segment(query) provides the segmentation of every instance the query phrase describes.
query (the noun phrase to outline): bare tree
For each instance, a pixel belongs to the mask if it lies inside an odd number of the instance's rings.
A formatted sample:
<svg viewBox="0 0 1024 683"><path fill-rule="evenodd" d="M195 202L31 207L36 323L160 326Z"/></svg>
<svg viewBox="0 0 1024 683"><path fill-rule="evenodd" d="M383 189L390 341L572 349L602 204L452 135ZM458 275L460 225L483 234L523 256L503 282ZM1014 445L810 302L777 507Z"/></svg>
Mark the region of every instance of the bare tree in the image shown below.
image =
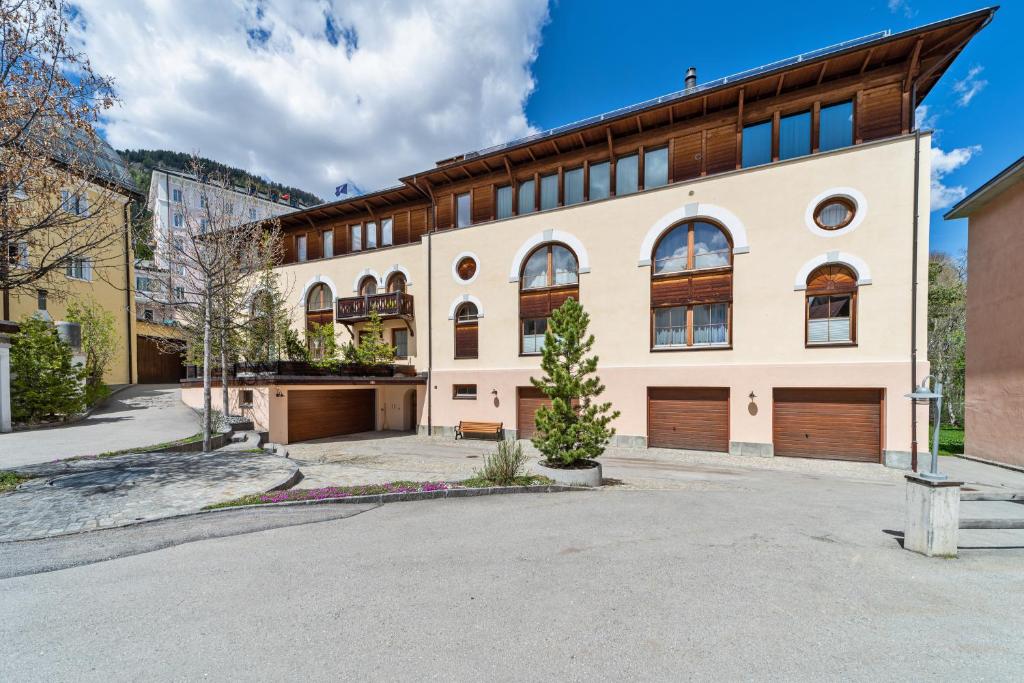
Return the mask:
<svg viewBox="0 0 1024 683"><path fill-rule="evenodd" d="M102 113L116 103L111 80L94 72L88 59L69 42L67 8L63 0L0 0L0 229L0 289L2 293L2 319L10 316L10 294L32 293L41 286L58 299L66 294L65 277L51 277L88 264L102 278L104 262L119 263L123 260L123 241L128 224L124 210L126 198L115 189L131 183L115 154L99 137L96 128Z"/></svg>
<svg viewBox="0 0 1024 683"><path fill-rule="evenodd" d="M928 321L928 356L932 372L938 381L943 383L946 396L947 419L951 425L962 425L964 402L966 363L966 297L967 275L965 258L955 259L944 253L931 253L929 262Z"/></svg>
<svg viewBox="0 0 1024 683"><path fill-rule="evenodd" d="M175 212L182 216L181 225L171 227L156 237L155 254L159 264L168 270L167 288L177 321L184 331L195 358L200 348L203 379L203 430L204 450L210 450L212 431L212 372L215 354L220 366L222 389L222 413L229 416L228 385L230 360L238 355L240 325L248 318L246 309L260 283L259 270L267 261L276 261L279 247L279 221L272 217L261 218L250 212L257 204L237 194L231 194L222 189L231 187L226 178L205 175L198 158L193 158L190 173L203 181L195 192L185 192L175 206Z"/></svg>

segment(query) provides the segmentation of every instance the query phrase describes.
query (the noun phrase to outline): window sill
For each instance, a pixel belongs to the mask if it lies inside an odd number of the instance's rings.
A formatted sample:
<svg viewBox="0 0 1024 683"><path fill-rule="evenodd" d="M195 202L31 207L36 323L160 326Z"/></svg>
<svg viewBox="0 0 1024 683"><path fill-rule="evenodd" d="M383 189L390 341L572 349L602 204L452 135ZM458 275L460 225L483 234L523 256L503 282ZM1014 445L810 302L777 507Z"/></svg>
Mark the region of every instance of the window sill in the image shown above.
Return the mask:
<svg viewBox="0 0 1024 683"><path fill-rule="evenodd" d="M478 359L478 356L454 356L455 361L456 360L463 360Z"/></svg>
<svg viewBox="0 0 1024 683"><path fill-rule="evenodd" d="M519 356L522 357L539 357L543 355L541 352L532 353L528 353L520 352Z"/></svg>
<svg viewBox="0 0 1024 683"><path fill-rule="evenodd" d="M477 400L477 396L453 396L453 400Z"/></svg>
<svg viewBox="0 0 1024 683"><path fill-rule="evenodd" d="M805 343L805 348L844 348L857 347L858 343L854 341L852 342L833 342L811 343L809 342Z"/></svg>
<svg viewBox="0 0 1024 683"><path fill-rule="evenodd" d="M661 347L653 347L649 350L653 353L678 352L703 351L716 350L732 350L732 344L718 344L714 345L703 345L683 346Z"/></svg>
<svg viewBox="0 0 1024 683"><path fill-rule="evenodd" d="M65 274L66 279L81 282L92 282L92 279L82 278L66 275Z"/></svg>

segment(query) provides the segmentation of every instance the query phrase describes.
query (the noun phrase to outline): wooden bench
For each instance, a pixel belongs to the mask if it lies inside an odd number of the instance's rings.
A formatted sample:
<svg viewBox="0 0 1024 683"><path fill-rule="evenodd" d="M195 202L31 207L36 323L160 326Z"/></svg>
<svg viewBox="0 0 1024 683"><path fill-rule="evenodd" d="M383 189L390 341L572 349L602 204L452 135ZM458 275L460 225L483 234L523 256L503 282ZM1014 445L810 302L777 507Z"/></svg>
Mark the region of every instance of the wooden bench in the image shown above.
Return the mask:
<svg viewBox="0 0 1024 683"><path fill-rule="evenodd" d="M497 439L501 439L503 432L503 423L463 421L460 421L456 429L455 435L456 439L460 438L466 438L467 434L486 436L493 436Z"/></svg>

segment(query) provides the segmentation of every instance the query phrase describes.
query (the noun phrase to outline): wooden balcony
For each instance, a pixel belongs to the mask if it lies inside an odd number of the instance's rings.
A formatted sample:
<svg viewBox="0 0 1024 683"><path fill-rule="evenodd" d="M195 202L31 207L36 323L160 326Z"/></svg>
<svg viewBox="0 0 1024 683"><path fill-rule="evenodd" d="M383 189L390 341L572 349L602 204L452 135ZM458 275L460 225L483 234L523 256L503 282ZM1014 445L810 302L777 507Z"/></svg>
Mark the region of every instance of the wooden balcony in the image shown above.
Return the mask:
<svg viewBox="0 0 1024 683"><path fill-rule="evenodd" d="M376 311L381 319L397 318L412 319L414 312L412 295L402 292L390 292L337 299L336 320L343 323L354 323L368 320L371 311Z"/></svg>

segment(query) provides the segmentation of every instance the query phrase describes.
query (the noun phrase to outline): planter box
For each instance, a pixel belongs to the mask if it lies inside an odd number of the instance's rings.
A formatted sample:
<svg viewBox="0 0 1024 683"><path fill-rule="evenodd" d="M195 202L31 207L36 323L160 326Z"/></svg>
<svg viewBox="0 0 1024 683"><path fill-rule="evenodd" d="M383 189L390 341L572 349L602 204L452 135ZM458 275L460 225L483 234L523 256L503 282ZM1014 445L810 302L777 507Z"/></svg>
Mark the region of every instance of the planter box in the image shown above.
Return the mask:
<svg viewBox="0 0 1024 683"><path fill-rule="evenodd" d="M560 484L574 486L601 487L602 475L602 468L599 462L589 460L584 461L594 466L587 468L578 468L572 469L547 467L541 462L537 463L534 468L536 473L547 477Z"/></svg>

